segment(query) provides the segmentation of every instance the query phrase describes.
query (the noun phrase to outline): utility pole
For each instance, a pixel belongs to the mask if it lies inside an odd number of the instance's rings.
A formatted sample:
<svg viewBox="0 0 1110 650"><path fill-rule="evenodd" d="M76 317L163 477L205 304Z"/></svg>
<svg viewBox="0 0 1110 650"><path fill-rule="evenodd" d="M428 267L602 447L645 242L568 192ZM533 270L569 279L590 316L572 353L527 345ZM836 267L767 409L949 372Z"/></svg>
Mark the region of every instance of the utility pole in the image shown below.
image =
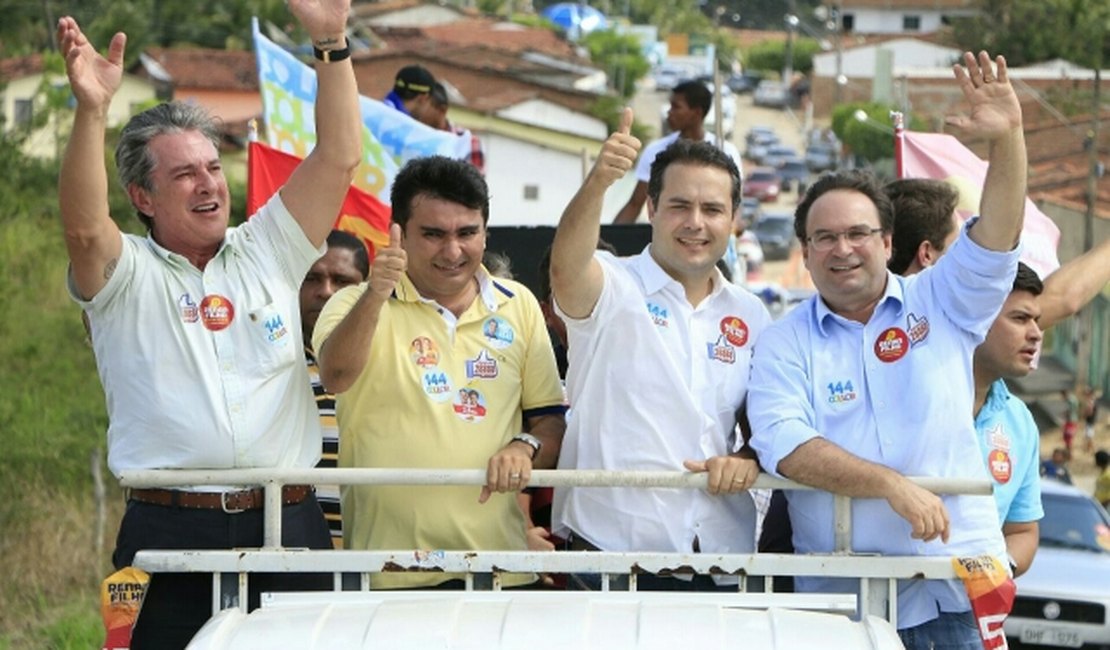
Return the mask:
<svg viewBox="0 0 1110 650"><path fill-rule="evenodd" d="M1092 121L1087 140L1087 147L1089 167L1086 192L1086 209L1084 223L1084 252L1090 251L1094 244L1094 224L1098 195L1097 183L1101 172L1101 166L1099 158L1099 143L1101 108L1100 88L1101 82L1101 55L1096 60L1092 93ZM1092 319L1092 310L1089 304L1081 310L1077 320L1076 379L1076 396L1082 398L1081 390L1091 385L1090 376L1090 366Z"/></svg>

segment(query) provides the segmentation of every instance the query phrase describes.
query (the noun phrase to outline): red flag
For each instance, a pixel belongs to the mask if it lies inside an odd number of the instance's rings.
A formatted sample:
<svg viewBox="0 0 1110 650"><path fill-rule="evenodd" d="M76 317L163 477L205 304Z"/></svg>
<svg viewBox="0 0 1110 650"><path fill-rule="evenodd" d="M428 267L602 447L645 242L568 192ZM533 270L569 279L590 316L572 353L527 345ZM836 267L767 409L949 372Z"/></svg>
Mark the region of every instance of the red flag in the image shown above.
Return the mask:
<svg viewBox="0 0 1110 650"><path fill-rule="evenodd" d="M376 247L388 245L391 209L369 193L352 186L349 190L333 227L353 234L365 241L372 260ZM248 170L247 215L254 215L285 182L302 159L258 142L250 142L248 149Z"/></svg>
<svg viewBox="0 0 1110 650"><path fill-rule="evenodd" d="M963 220L977 213L988 164L979 158L954 137L947 134L914 132L906 130L903 134L902 161L903 177L945 180L956 187L960 194L957 210ZM1059 267L1056 251L1060 236L1059 228L1027 197L1025 203L1025 216L1022 237L1023 248L1022 259L1043 278Z"/></svg>

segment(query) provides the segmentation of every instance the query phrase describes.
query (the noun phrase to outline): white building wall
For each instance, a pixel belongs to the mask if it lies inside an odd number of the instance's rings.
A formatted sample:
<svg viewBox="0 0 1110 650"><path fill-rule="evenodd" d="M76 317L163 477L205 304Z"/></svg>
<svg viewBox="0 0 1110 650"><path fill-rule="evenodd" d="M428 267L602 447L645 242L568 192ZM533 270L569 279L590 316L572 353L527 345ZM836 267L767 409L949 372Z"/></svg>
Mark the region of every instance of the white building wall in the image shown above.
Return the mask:
<svg viewBox="0 0 1110 650"><path fill-rule="evenodd" d="M943 16L973 15L975 10L940 10L929 8L904 8L892 9L870 8L857 8L846 6L843 13L854 16L853 32L864 34L888 34L907 33L930 34L943 28ZM919 26L917 30L910 31L904 30L904 19L907 15L919 17Z"/></svg>
<svg viewBox="0 0 1110 650"><path fill-rule="evenodd" d="M541 99L534 99L519 103L497 112L498 117L562 132L603 140L607 137L608 133L605 123L599 119Z"/></svg>
<svg viewBox="0 0 1110 650"><path fill-rule="evenodd" d="M957 61L960 53L957 49L943 47L911 38L890 40L883 44L863 46L844 50L842 57L842 73L851 78L870 78L874 76L878 49L888 50L893 53L893 65L895 69L931 68L938 67L945 68ZM824 52L813 57L814 75L822 77L832 77L836 75L836 57L834 52Z"/></svg>
<svg viewBox="0 0 1110 650"><path fill-rule="evenodd" d="M125 75L118 90L109 107L108 120L109 128L123 124L133 113L137 106L155 98L155 92L150 83L143 79L129 75ZM5 131L15 127L15 104L17 100L33 99L38 91L42 78L41 74L35 74L19 79L11 80L0 94L0 108L3 112ZM24 152L28 155L39 157L53 157L56 152L56 133L59 125L51 123L30 135L24 146ZM59 76L53 83L64 86L68 83L64 76ZM40 102L36 102L34 109L36 114L44 109ZM63 128L69 130L71 118L66 118Z"/></svg>
<svg viewBox="0 0 1110 650"><path fill-rule="evenodd" d="M583 154L569 153L495 134L483 134L481 138L486 152L486 176L491 196L490 226L556 226L563 210L583 181ZM602 223L609 223L630 196L636 180L630 173L608 191L603 209ZM525 198L525 191L534 187L536 198ZM592 157L600 150L600 143L587 153Z"/></svg>

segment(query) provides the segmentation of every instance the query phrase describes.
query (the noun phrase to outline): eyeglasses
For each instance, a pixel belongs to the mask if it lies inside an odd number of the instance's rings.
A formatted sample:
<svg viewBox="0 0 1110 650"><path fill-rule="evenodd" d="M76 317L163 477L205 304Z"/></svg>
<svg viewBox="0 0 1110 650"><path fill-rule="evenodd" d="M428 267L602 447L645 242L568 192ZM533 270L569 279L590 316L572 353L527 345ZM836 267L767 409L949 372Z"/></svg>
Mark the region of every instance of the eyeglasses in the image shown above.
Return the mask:
<svg viewBox="0 0 1110 650"><path fill-rule="evenodd" d="M839 241L843 237L851 247L856 248L863 246L869 240L872 235L882 232L882 228L855 227L842 232L818 231L813 235L806 238L816 252L827 252L833 249Z"/></svg>

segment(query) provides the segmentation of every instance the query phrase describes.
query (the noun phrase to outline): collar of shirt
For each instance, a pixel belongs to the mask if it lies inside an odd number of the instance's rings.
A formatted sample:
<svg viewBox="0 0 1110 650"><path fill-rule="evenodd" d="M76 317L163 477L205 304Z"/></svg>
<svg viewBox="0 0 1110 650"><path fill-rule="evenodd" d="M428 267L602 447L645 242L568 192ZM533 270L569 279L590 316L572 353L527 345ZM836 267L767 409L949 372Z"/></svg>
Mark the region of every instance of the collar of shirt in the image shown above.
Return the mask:
<svg viewBox="0 0 1110 650"><path fill-rule="evenodd" d="M872 316L885 306L888 301L896 302L895 310L901 311L905 301L903 282L907 280L888 271L886 287L883 295L877 303ZM826 325L830 318L843 322L847 321L831 310L819 294L813 297L815 304L815 316L817 328L824 338L829 335Z"/></svg>
<svg viewBox="0 0 1110 650"><path fill-rule="evenodd" d="M409 111L406 108L403 100L395 91L391 90L382 101L384 103L406 115L410 115Z"/></svg>
<svg viewBox="0 0 1110 650"><path fill-rule="evenodd" d="M1004 409L1007 402L1011 397L1011 394L1003 379L997 379L989 388L981 413L1000 411Z"/></svg>
<svg viewBox="0 0 1110 650"><path fill-rule="evenodd" d="M669 286L673 286L680 296L685 296L685 291L681 284L664 270L652 257L649 244L640 255L634 257L632 263L643 284L645 294L650 295L658 292ZM719 269L714 268L711 277L712 289L701 304L706 304L720 293L724 288L725 280Z"/></svg>
<svg viewBox="0 0 1110 650"><path fill-rule="evenodd" d="M191 268L195 268L184 256L180 254L165 248L154 239L152 233L148 231L146 239L151 250L160 258L168 263L181 264ZM226 248L233 250L233 247L226 236L220 243L212 259L215 259L221 255Z"/></svg>
<svg viewBox="0 0 1110 650"><path fill-rule="evenodd" d="M480 266L475 276L478 282L479 288L478 296L491 312L497 311L500 306L514 296L514 292L506 286L499 282L490 275L484 266ZM416 288L406 272L401 278L394 291L394 297L403 302L424 302L439 305L433 300L423 297Z"/></svg>

